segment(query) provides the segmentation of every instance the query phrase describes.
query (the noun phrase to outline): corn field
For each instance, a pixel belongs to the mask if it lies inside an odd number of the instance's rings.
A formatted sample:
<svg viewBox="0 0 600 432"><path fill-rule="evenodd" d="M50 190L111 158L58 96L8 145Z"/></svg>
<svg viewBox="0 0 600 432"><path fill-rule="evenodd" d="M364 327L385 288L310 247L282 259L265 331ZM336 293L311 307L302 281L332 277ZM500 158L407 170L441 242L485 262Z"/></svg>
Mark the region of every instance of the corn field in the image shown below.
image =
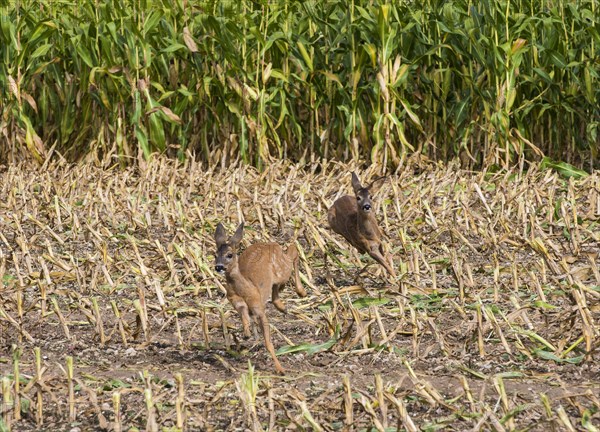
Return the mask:
<svg viewBox="0 0 600 432"><path fill-rule="evenodd" d="M391 175L373 199L399 276L391 282L375 264L355 282L354 275L370 258L360 257L327 227L327 208L338 196L349 191L349 173L357 166L328 162L307 169L287 162L272 163L261 172L245 164L210 171L189 158L183 165L165 157L137 167L108 170L89 164L10 165L0 171L0 374L2 378L1 430L106 430L121 431L246 430L385 431L470 430L597 431L600 426L600 263L600 176L565 177L536 165L525 173L467 172L454 165L441 167L410 157L406 167ZM274 343L287 374L278 376L260 338L241 339L240 318L224 296L223 279L214 272L214 230L220 221L231 231L241 219L246 222L245 244L268 240L297 245L301 259L301 278L309 296L300 299L286 288L287 316L267 305ZM378 176L375 167L361 174L365 180Z"/></svg>
<svg viewBox="0 0 600 432"><path fill-rule="evenodd" d="M322 158L348 160L360 158L390 169L399 166L415 151L437 161L459 158L465 168L496 165L504 169L543 159L562 161L590 171L598 167L600 107L600 12L597 0L423 1L388 2L375 0L280 1L96 0L1 0L0 37L0 161L62 157L72 161L97 158L126 165L157 152L184 159L189 154L205 162L228 164L237 159L261 168L273 157L309 162Z"/></svg>
<svg viewBox="0 0 600 432"><path fill-rule="evenodd" d="M600 64L600 6L596 0L435 1L319 0L0 0L0 432L21 431L354 431L600 431ZM229 234L244 221L241 252L260 241L298 249L302 298L288 285L281 294L288 310L267 302L264 334L270 334L276 353L269 353L257 331L250 335L227 296L227 280L216 271L216 228L220 222ZM328 209L341 196L352 193L352 172L366 185L378 180L369 202L393 265L388 272L354 248L328 222ZM286 371L275 374L275 357Z"/></svg>

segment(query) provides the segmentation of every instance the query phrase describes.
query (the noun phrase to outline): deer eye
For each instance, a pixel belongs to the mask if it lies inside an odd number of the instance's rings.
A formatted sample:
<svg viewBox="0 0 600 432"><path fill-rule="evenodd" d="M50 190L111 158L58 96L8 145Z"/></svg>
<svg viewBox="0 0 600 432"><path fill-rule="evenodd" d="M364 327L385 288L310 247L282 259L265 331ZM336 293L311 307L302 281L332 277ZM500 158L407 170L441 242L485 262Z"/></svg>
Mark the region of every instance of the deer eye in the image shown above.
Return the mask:
<svg viewBox="0 0 600 432"><path fill-rule="evenodd" d="M360 201L362 199L358 196L356 197L357 201Z"/></svg>
<svg viewBox="0 0 600 432"><path fill-rule="evenodd" d="M232 253L228 253L227 256L228 260L229 259L233 258L233 254Z"/></svg>

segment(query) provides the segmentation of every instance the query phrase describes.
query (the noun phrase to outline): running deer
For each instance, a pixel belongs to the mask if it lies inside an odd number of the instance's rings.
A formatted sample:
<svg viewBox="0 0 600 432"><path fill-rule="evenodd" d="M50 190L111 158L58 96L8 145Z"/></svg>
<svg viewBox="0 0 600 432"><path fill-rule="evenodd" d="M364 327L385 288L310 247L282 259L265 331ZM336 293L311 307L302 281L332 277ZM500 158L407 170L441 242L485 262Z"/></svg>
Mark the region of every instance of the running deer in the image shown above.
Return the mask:
<svg viewBox="0 0 600 432"><path fill-rule="evenodd" d="M240 224L233 236L228 238L223 226L220 222L216 229L214 238L217 246L215 269L218 273L225 274L227 298L242 318L243 333L246 338L250 338L250 317L257 321L262 329L266 347L274 361L276 370L281 373L285 372L276 356L270 334L270 329L265 310L266 304L270 296L274 306L282 312L286 312L285 304L279 297L280 292L290 277L293 269L295 276L295 290L299 296L306 297L306 292L300 282L298 267L298 251L295 245L290 245L285 253L278 243L257 243L250 246L238 257L237 252L243 236L244 223Z"/></svg>
<svg viewBox="0 0 600 432"><path fill-rule="evenodd" d="M336 200L328 211L328 222L333 231L341 235L361 253L367 253L387 270L392 277L396 277L391 257L386 255L381 240L382 235L375 217L371 197L371 192L375 183L383 178L376 179L366 187L362 186L357 175L352 172L352 185L355 196L346 195Z"/></svg>

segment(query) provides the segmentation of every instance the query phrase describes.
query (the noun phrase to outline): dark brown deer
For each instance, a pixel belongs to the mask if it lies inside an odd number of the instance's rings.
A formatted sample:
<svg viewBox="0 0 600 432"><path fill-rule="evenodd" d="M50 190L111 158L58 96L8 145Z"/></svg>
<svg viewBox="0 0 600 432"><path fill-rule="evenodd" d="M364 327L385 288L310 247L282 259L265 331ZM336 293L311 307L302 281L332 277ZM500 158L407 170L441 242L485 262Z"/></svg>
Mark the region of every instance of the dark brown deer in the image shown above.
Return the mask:
<svg viewBox="0 0 600 432"><path fill-rule="evenodd" d="M371 192L375 183L384 178L376 179L366 187L362 186L356 174L352 172L352 185L355 196L346 195L336 200L328 211L328 222L333 231L341 235L361 253L367 253L387 270L392 277L396 277L391 256L386 255L381 242L382 235L375 217L371 197Z"/></svg>
<svg viewBox="0 0 600 432"><path fill-rule="evenodd" d="M215 232L215 239L217 250L216 254L215 271L225 274L227 297L241 317L244 337L250 337L250 318L256 319L261 327L267 349L272 357L277 371L283 374L284 370L278 360L271 340L269 323L264 309L270 297L275 307L282 312L286 312L285 305L279 296L281 290L289 279L293 270L295 274L295 291L302 297L306 296L306 292L301 285L298 268L298 252L295 245L290 245L285 253L277 243L257 243L248 247L238 258L237 254L238 248L243 236L244 223L240 224L233 236L228 238L223 225L219 223Z"/></svg>

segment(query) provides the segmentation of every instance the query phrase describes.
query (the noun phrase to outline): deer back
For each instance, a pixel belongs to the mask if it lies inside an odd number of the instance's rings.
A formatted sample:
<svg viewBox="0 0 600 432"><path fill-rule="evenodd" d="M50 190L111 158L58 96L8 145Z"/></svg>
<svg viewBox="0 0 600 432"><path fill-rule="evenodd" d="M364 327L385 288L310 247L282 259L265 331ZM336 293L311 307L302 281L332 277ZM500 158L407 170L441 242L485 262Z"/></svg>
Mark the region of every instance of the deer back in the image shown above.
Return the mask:
<svg viewBox="0 0 600 432"><path fill-rule="evenodd" d="M239 257L239 264L240 272L255 285L259 288L262 297L265 303L271 294L272 285L285 283L291 277L293 266L293 260L288 255L293 247L288 248L288 254L284 253L280 245L276 243L255 243L247 248Z"/></svg>

